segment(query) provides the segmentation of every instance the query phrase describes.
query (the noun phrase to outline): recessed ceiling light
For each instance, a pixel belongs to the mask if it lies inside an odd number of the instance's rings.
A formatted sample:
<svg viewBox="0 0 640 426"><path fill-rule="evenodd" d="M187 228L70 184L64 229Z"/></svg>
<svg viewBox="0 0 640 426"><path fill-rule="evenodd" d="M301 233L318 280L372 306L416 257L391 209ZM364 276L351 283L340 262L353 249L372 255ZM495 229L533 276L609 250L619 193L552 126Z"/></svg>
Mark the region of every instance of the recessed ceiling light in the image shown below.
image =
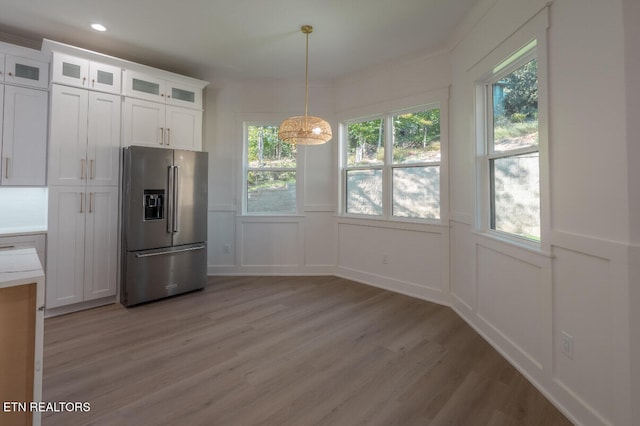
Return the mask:
<svg viewBox="0 0 640 426"><path fill-rule="evenodd" d="M90 26L94 29L94 30L102 32L106 31L106 27L101 24L97 23L95 23Z"/></svg>

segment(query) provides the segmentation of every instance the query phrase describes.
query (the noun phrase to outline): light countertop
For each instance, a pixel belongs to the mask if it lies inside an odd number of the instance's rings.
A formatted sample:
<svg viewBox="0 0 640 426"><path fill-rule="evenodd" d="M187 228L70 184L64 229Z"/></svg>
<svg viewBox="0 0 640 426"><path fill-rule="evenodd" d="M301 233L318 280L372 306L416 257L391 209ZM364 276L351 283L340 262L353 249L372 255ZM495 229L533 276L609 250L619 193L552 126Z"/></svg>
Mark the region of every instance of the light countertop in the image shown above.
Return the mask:
<svg viewBox="0 0 640 426"><path fill-rule="evenodd" d="M0 251L0 288L20 285L34 283L44 278L44 273L37 253L34 248Z"/></svg>
<svg viewBox="0 0 640 426"><path fill-rule="evenodd" d="M0 228L0 237L7 237L27 235L42 234L47 234L47 228L42 226L31 226L29 227L22 227L4 228Z"/></svg>

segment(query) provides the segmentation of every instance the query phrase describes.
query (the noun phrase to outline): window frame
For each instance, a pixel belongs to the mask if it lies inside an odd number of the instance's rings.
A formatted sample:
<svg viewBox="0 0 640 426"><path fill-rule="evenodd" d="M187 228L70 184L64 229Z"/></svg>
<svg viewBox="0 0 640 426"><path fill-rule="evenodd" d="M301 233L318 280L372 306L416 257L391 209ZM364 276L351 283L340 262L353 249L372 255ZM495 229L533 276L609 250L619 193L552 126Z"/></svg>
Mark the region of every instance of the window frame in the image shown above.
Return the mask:
<svg viewBox="0 0 640 426"><path fill-rule="evenodd" d="M547 43L548 13L545 8L526 25L472 67L471 71L477 76L475 80L476 152L476 186L475 233L537 253L550 254L549 234L550 230L550 202L548 130L548 112ZM492 228L492 196L491 189L490 162L496 159L511 157L527 153L532 151L538 151L540 220L540 239L536 240ZM487 96L487 86L513 71L524 65L533 58L537 59L538 93L538 146L496 153L489 145L489 136L494 137L488 132L493 132L492 123L493 105L489 105L491 98Z"/></svg>
<svg viewBox="0 0 640 426"><path fill-rule="evenodd" d="M444 89L428 102L416 103L409 107L399 107L380 113L371 114L342 120L339 128L340 188L339 213L341 217L368 220L440 225L448 219L448 202L446 189L448 182L447 170L448 128L448 89ZM394 135L393 118L398 115L432 110L440 109L440 161L419 162L402 164L393 162L393 149ZM393 214L393 174L395 169L406 169L414 167L439 167L439 218L404 217ZM382 119L384 124L384 159L382 165L348 166L348 125L377 119ZM347 212L347 196L348 172L355 170L382 170L382 214L374 215Z"/></svg>
<svg viewBox="0 0 640 426"><path fill-rule="evenodd" d="M516 52L505 61L496 67L499 71L495 72L490 78L484 82L485 113L485 146L486 157L489 179L489 230L507 238L516 238L537 244L539 241L513 233L496 229L495 184L495 160L512 158L527 154L538 153L538 173L540 170L540 162L539 155L540 149L539 144L531 145L526 147L496 151L495 146L495 138L493 85L508 75L519 69L535 59L537 62L537 41L534 40L522 49Z"/></svg>
<svg viewBox="0 0 640 426"><path fill-rule="evenodd" d="M249 127L253 126L260 127L279 127L281 120L277 119L262 119L260 120L246 120L242 122L242 133L243 137L242 150L242 176L241 180L242 190L242 216L258 216L279 217L296 216L300 214L302 202L302 192L300 186L302 182L301 175L300 156L300 150L297 145L295 154L296 168L284 167L280 168L274 167L250 167L249 162ZM248 174L251 172L286 172L292 170L295 174L296 183L295 200L295 210L291 211L248 211L248 203Z"/></svg>
<svg viewBox="0 0 640 426"><path fill-rule="evenodd" d="M341 203L341 213L346 216L351 217L357 217L371 219L379 219L385 215L385 199L386 189L385 168L387 161L387 153L386 144L388 129L388 124L384 114L377 114L344 121L340 123L340 145L342 162L341 169L342 192ZM381 119L384 127L383 140L384 158L382 164L369 165L363 166L348 166L348 125ZM364 171L366 170L380 170L382 173L382 197L381 202L382 211L381 215L371 215L360 213L347 213L348 200L347 197L348 193L347 188L349 171Z"/></svg>

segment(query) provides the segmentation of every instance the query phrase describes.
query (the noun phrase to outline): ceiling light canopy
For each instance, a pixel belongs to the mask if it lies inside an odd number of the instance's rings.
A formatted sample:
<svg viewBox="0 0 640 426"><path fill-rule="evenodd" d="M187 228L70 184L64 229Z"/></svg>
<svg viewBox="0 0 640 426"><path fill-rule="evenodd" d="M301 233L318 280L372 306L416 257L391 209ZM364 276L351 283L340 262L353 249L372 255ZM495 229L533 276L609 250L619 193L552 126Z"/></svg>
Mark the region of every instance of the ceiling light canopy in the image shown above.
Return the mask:
<svg viewBox="0 0 640 426"><path fill-rule="evenodd" d="M279 128L278 135L280 139L291 144L306 145L314 145L323 144L332 139L332 132L329 123L319 117L309 116L308 111L308 51L309 53L308 42L309 34L313 31L313 27L309 25L303 25L300 31L306 35L306 57L305 80L305 112L304 116L297 116L291 117L283 121Z"/></svg>

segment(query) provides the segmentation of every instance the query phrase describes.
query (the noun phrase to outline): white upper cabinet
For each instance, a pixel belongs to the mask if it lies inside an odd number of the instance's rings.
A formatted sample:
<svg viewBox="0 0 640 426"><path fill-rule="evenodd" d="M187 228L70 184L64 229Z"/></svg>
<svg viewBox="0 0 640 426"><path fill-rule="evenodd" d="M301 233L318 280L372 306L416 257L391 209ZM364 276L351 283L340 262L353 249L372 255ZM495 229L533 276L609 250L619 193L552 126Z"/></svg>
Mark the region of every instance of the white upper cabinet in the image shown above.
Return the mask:
<svg viewBox="0 0 640 426"><path fill-rule="evenodd" d="M121 97L116 95L94 92L89 93L87 140L87 162L88 166L87 179L87 184L91 186L106 185L118 185L119 175L121 114Z"/></svg>
<svg viewBox="0 0 640 426"><path fill-rule="evenodd" d="M142 73L129 70L124 70L124 95L151 101L165 103L165 80Z"/></svg>
<svg viewBox="0 0 640 426"><path fill-rule="evenodd" d="M202 112L194 110L171 106L167 105L166 108L165 122L167 135L166 142L168 147L179 149L194 150L202 150Z"/></svg>
<svg viewBox="0 0 640 426"><path fill-rule="evenodd" d="M18 186L44 186L46 181L47 125L48 99L48 92L24 87L5 85L4 90L4 97L3 108L0 106L0 118L4 117L2 128L1 158L0 169L1 174L0 181L1 185ZM0 88L0 99L2 99L2 92Z"/></svg>
<svg viewBox="0 0 640 426"><path fill-rule="evenodd" d="M0 43L0 102L0 186L46 186L47 129L48 111L48 93L49 63L40 59L44 57L38 52L3 43Z"/></svg>
<svg viewBox="0 0 640 426"><path fill-rule="evenodd" d="M77 88L54 84L51 91L52 101L49 149L49 185L117 185L119 173L120 124L120 113L121 105L120 96L112 94L93 92Z"/></svg>
<svg viewBox="0 0 640 426"><path fill-rule="evenodd" d="M123 121L123 146L133 145L182 149L200 151L202 147L202 111L172 106L144 100L126 97L124 102Z"/></svg>
<svg viewBox="0 0 640 426"><path fill-rule="evenodd" d="M53 52L52 82L62 84L85 88L87 89L117 94L121 93L121 79L122 71L119 67L107 64L57 52Z"/></svg>
<svg viewBox="0 0 640 426"><path fill-rule="evenodd" d="M123 146L137 145L155 147L163 147L165 144L165 105L154 102L130 98L125 98L123 116Z"/></svg>
<svg viewBox="0 0 640 426"><path fill-rule="evenodd" d="M190 108L201 109L202 107L202 89L197 88L182 84L170 81L167 81L165 86L166 88L166 101L168 104Z"/></svg>
<svg viewBox="0 0 640 426"><path fill-rule="evenodd" d="M88 91L54 84L51 90L51 106L49 152L48 185L85 185L87 165L86 160L87 128L88 112Z"/></svg>
<svg viewBox="0 0 640 426"><path fill-rule="evenodd" d="M6 84L25 86L46 89L48 85L49 64L45 62L13 55L5 54L0 56L4 56L2 73L0 76L0 83L2 80Z"/></svg>
<svg viewBox="0 0 640 426"><path fill-rule="evenodd" d="M130 70L124 70L124 94L131 97L195 109L202 109L202 88L197 87L170 80L164 79L144 73Z"/></svg>

